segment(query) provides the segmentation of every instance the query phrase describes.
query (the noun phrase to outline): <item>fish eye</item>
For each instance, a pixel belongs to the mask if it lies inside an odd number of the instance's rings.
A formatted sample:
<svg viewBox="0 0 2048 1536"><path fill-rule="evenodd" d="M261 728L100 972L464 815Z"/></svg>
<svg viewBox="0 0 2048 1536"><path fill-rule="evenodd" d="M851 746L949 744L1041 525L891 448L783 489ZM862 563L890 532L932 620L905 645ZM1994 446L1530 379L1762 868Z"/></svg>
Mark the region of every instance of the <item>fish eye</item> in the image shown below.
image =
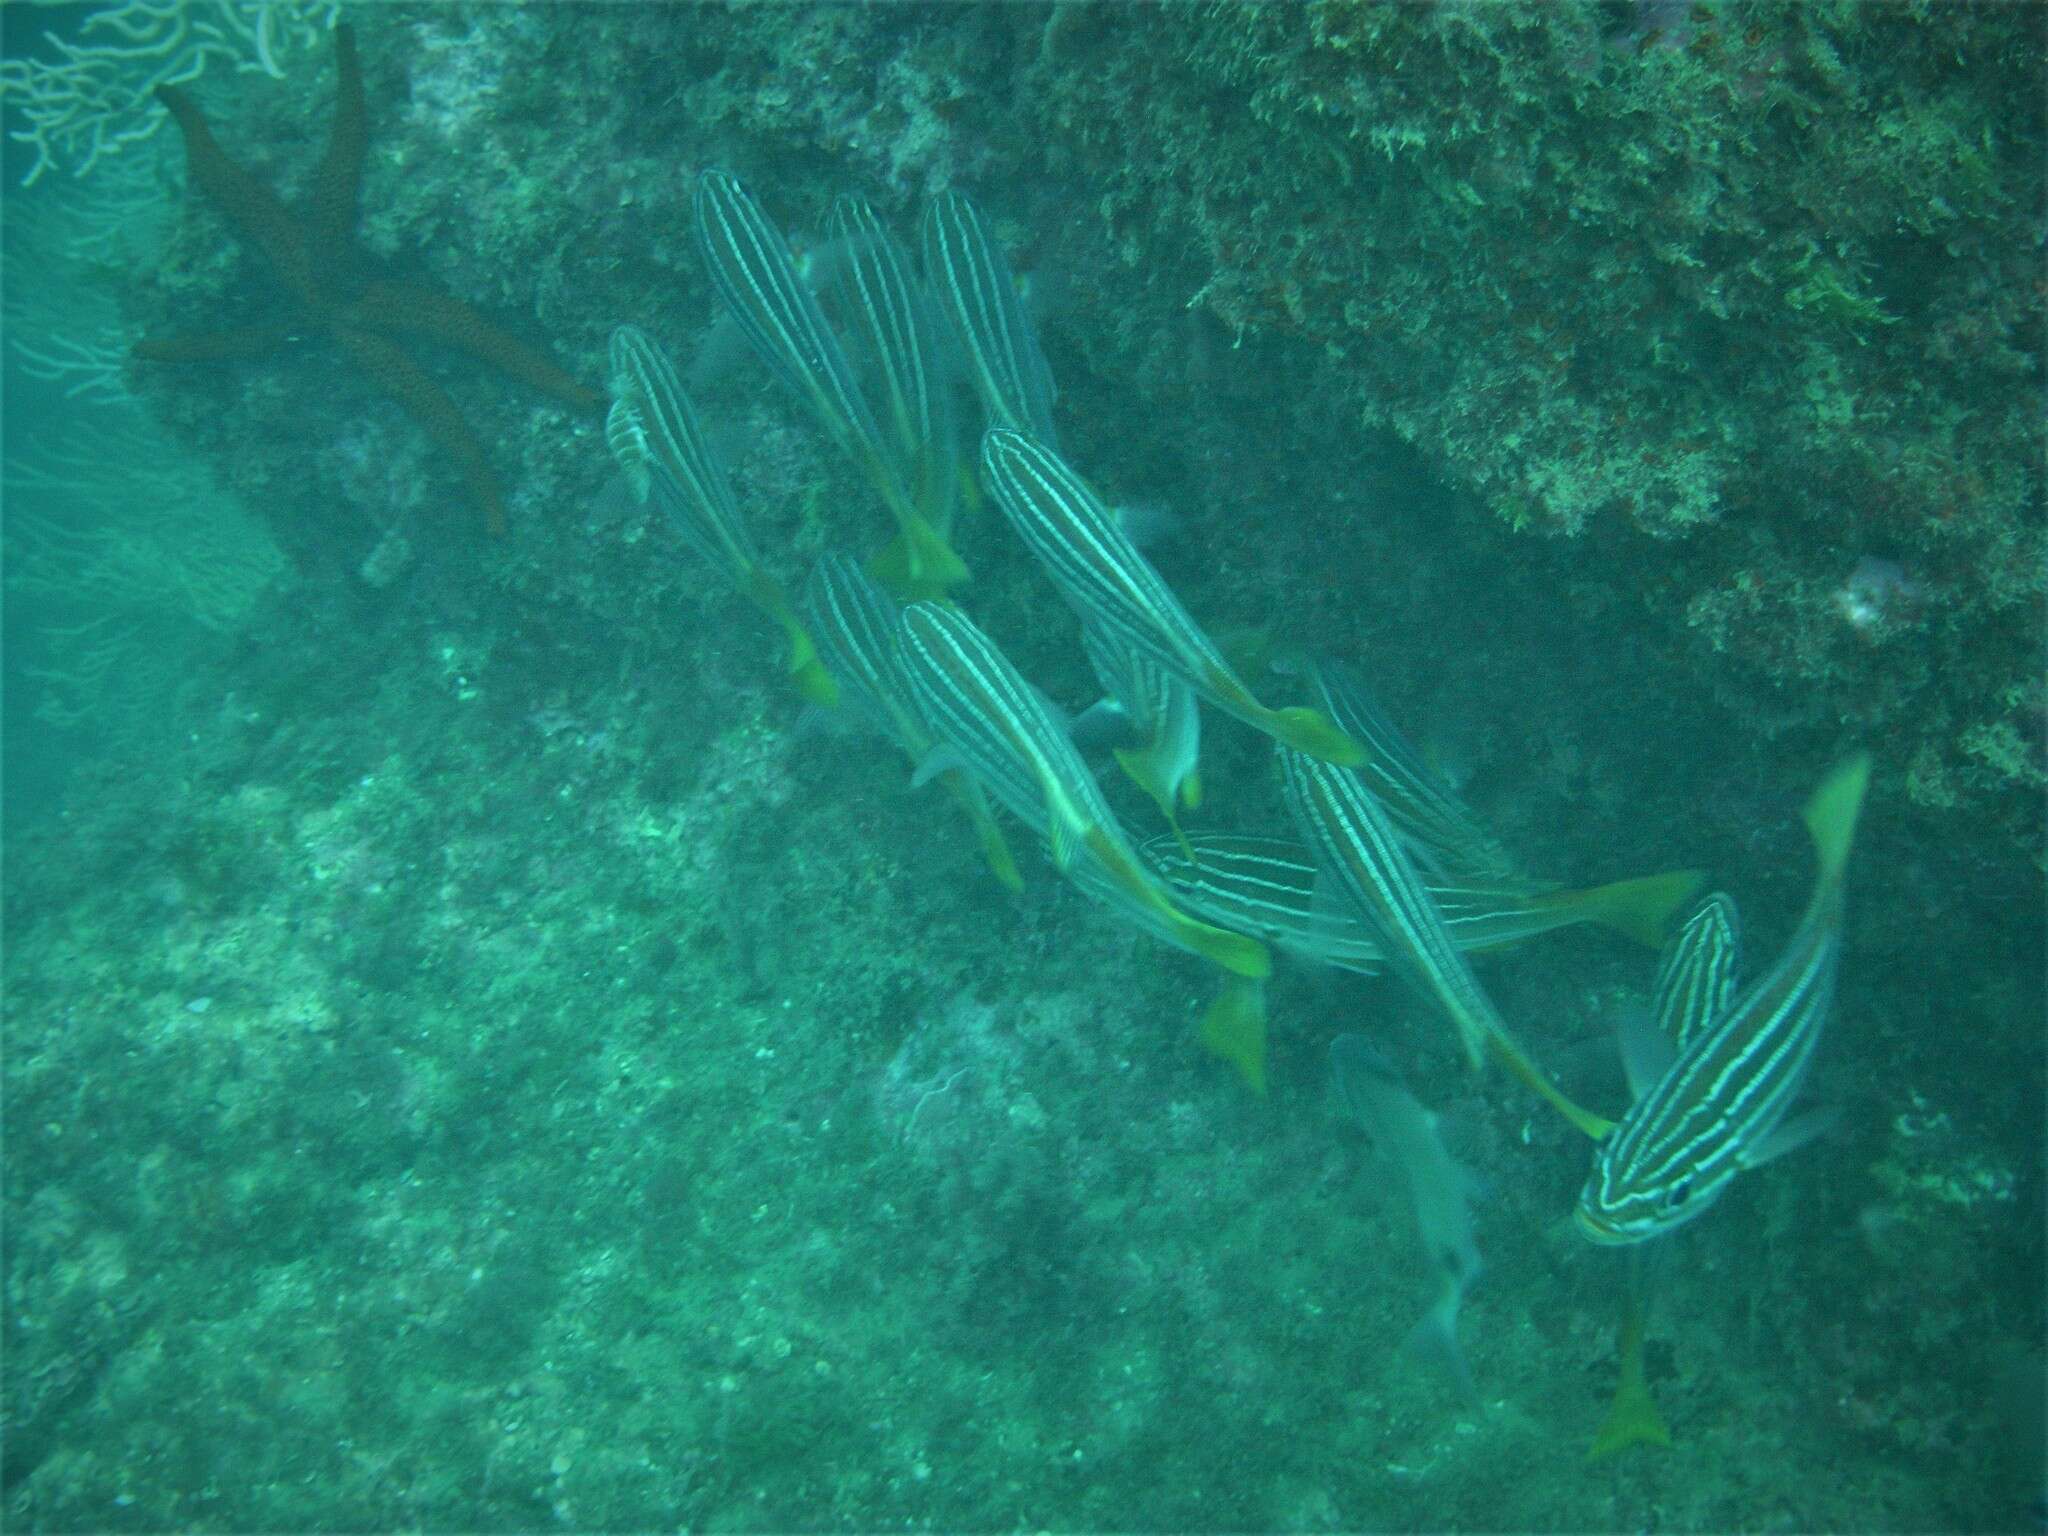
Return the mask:
<svg viewBox="0 0 2048 1536"><path fill-rule="evenodd" d="M1679 1209L1686 1203L1691 1191L1691 1177L1687 1176L1676 1181L1669 1189L1664 1198L1663 1207L1666 1212Z"/></svg>

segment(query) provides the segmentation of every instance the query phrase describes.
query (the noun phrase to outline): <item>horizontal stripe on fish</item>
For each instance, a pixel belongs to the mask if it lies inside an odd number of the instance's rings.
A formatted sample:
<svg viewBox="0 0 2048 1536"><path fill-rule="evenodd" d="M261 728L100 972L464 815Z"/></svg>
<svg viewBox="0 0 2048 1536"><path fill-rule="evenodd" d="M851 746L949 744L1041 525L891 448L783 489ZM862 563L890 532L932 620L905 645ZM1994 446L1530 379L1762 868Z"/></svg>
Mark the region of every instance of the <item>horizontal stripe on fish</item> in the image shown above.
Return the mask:
<svg viewBox="0 0 2048 1536"><path fill-rule="evenodd" d="M1476 1067L1489 1047L1517 1077L1586 1134L1597 1139L1611 1129L1611 1123L1582 1109L1564 1096L1515 1041L1459 949L1448 924L1384 808L1356 775L1281 745L1278 752L1288 804L1319 868L1336 884L1380 942L1389 967L1441 1010L1455 1027L1469 1059Z"/></svg>
<svg viewBox="0 0 2048 1536"><path fill-rule="evenodd" d="M902 664L899 607L852 558L834 552L818 562L804 588L804 606L820 650L850 696L878 729L895 740L915 764L923 764L933 750L934 738L924 720ZM980 782L960 770L941 774L943 782L970 819L992 871L1006 888L1022 890L1022 879L1003 832L995 820Z"/></svg>
<svg viewBox="0 0 2048 1536"><path fill-rule="evenodd" d="M1358 769L1398 825L1429 853L1426 861L1450 875L1474 875L1496 878L1514 875L1513 862L1460 799L1445 777L1430 766L1389 719L1355 670L1340 662L1319 659L1310 669L1325 711L1337 727L1365 747L1369 757Z"/></svg>
<svg viewBox="0 0 2048 1536"><path fill-rule="evenodd" d="M1371 974L1383 968L1385 957L1378 939L1355 910L1319 895L1319 875L1312 853L1296 840L1239 834L1191 833L1184 840L1164 835L1147 840L1140 848L1188 909L1222 924L1257 932L1288 952L1340 968ZM1702 882L1697 871L1686 870L1616 882L1593 888L1526 895L1424 879L1459 949L1468 953L1510 945L1567 926L1595 923L1635 938L1662 925Z"/></svg>
<svg viewBox="0 0 2048 1536"><path fill-rule="evenodd" d="M1740 966L1740 926L1734 899L1718 891L1701 900L1677 927L1661 958L1652 993L1652 1021L1664 1036L1680 1053L1725 1013L1738 985Z"/></svg>
<svg viewBox="0 0 2048 1536"><path fill-rule="evenodd" d="M1380 943L1357 912L1320 895L1314 855L1295 840L1196 830L1184 838L1148 838L1141 850L1188 909L1228 928L1242 928L1310 961L1371 975L1385 966ZM1425 880L1460 951L1489 950L1580 924L1596 924L1633 937L1658 928L1701 885L1699 870L1675 870L1577 891L1548 891L1532 895Z"/></svg>
<svg viewBox="0 0 2048 1536"><path fill-rule="evenodd" d="M1869 756L1860 754L1834 769L1809 802L1804 817L1820 858L1815 888L1798 928L1773 966L1736 997L1716 1023L1694 1038L1666 1073L1627 1113L1611 1138L1599 1150L1575 1213L1583 1234L1601 1244L1637 1243L1696 1218L1716 1200L1739 1171L1767 1159L1817 1045L1832 999L1839 957L1844 873L1870 769Z"/></svg>
<svg viewBox="0 0 2048 1536"><path fill-rule="evenodd" d="M961 193L950 191L937 196L926 210L923 233L925 272L940 309L953 327L990 425L1022 430L1049 444L1057 442L1051 414L1054 391L1051 376L1006 259L977 207Z"/></svg>
<svg viewBox="0 0 2048 1536"><path fill-rule="evenodd" d="M1210 921L1258 935L1292 954L1363 974L1378 974L1385 958L1378 941L1355 912L1319 906L1317 896L1318 872L1307 849L1290 840L1216 833L1187 833L1187 848L1170 832L1148 839L1139 850L1157 870L1183 906Z"/></svg>
<svg viewBox="0 0 2048 1536"><path fill-rule="evenodd" d="M1362 762L1365 751L1312 709L1270 710L1256 699L1091 488L1058 455L1024 434L998 427L983 437L982 463L992 494L1025 544L1042 563L1084 624L1144 655L1220 708L1284 743L1332 762Z"/></svg>
<svg viewBox="0 0 2048 1536"><path fill-rule="evenodd" d="M903 610L901 638L905 670L927 726L996 799L1047 839L1057 868L1069 873L1083 860L1091 861L1124 896L1153 912L1179 936L1175 941L1243 976L1265 976L1271 959L1258 942L1195 920L1174 906L1167 890L1131 845L1055 712L982 631L954 608L922 601Z"/></svg>

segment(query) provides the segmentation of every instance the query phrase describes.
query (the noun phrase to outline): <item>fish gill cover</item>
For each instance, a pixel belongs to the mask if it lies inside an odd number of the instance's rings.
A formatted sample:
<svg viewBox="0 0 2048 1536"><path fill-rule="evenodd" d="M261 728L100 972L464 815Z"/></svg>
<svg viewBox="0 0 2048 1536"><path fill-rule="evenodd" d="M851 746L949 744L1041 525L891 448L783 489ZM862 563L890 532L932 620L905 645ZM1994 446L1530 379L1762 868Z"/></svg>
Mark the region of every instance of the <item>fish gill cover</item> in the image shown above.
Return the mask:
<svg viewBox="0 0 2048 1536"><path fill-rule="evenodd" d="M2013 1528L2041 1495L2042 1169L2042 12L2029 7L1833 4L596 6L120 3L6 9L6 970L0 1498L18 1528L587 1529ZM1833 1129L1729 1183L1710 1212L1621 1256L1583 1242L1570 1216L1595 1148L1497 1065L1475 1074L1424 990L1316 962L1398 941L1314 871L1260 735L1210 706L1173 829L1106 740L1085 750L1121 836L1070 849L1068 874L887 688L892 605L945 589L1060 721L1102 695L1075 613L973 470L1001 391L1092 495L1262 709L1317 707L1312 656L1355 670L1412 786L1468 814L1481 840L1409 835L1402 911L1436 909L1528 1066L1602 1118L1630 1104L1611 1035L1652 1001L1659 953L1552 909L1646 936L1686 913L1701 868L1741 911L1745 982L1782 970L1817 878L1800 806L1859 747L1875 765L1827 950L1826 1034L1774 1123ZM878 435L851 452L722 315L693 201L706 171L743 186L839 338ZM1446 1287L1395 1162L1331 1097L1330 1044L1355 1032L1392 1066L1447 1158L1479 1180L1456 1322L1476 1401L1401 1346ZM1172 947L1234 912L1281 953L1259 982ZM594 410L619 326L645 338L628 411ZM809 577L823 562L862 606L842 635ZM696 463L720 465L732 504L673 498ZM1772 1015L1752 1005L1721 1043L1749 1063ZM950 298L896 285L955 248ZM1178 535L1144 542L1136 503L1171 508ZM936 381L940 416L883 405ZM1779 1148L1743 1121L1744 1168Z"/></svg>

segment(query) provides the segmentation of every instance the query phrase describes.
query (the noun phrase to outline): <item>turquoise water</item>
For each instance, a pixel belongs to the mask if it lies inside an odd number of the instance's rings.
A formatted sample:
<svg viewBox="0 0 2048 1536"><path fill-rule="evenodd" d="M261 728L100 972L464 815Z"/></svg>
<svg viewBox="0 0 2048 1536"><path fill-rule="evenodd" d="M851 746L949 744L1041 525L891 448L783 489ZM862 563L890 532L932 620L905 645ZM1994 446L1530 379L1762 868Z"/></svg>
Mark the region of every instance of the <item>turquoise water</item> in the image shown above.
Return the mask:
<svg viewBox="0 0 2048 1536"><path fill-rule="evenodd" d="M356 223L320 211L348 98L326 8L296 8L188 87L227 156L280 196L285 225L193 190L175 126L89 168L12 144L8 190L4 1499L18 1529L2033 1530L2043 1499L2039 16L2032 12L1642 4L1577 9L350 7L367 125ZM1060 453L1148 538L1143 556L1264 702L1310 704L1306 657L1341 657L1529 883L1569 888L1688 868L1736 898L1752 976L1791 944L1815 877L1801 806L1833 763L1868 750L1876 766L1848 868L1838 987L1803 1100L1833 1118L1653 1250L1642 1373L1672 1442L1588 1457L1617 1385L1630 1264L1572 1223L1593 1147L1495 1062L1474 1072L1426 989L1279 954L1265 989L1264 1094L1200 1037L1223 973L1060 876L1023 819L997 808L1024 890L1007 891L924 753L792 688L785 632L621 474L598 405L613 327L635 324L674 357L763 570L792 595L825 554L882 557L895 529L875 484L720 315L691 200L709 167L739 176L827 296L848 258L827 232L834 197L864 195L919 268L927 204L958 188L985 212L1043 356ZM1657 948L1579 925L1471 957L1476 980L1531 1058L1598 1115L1630 1103L1615 1039L1649 1003ZM1064 718L1100 696L1060 590L979 486L953 514L960 605ZM1189 833L1298 837L1265 734L1209 703ZM966 485L986 412L952 343L932 354ZM1445 1292L1444 1233L1470 1237L1454 1337L1470 1385L1414 1332ZM1167 824L1102 746L1084 759L1134 843ZM1331 1042L1357 1034L1406 1096L1338 1096ZM1416 1208L1413 1145L1429 1133L1465 1205ZM81 14L8 11L10 58ZM213 361L166 343L276 325ZM252 226L309 253L311 277L265 262ZM856 386L882 411L877 374L836 307Z"/></svg>

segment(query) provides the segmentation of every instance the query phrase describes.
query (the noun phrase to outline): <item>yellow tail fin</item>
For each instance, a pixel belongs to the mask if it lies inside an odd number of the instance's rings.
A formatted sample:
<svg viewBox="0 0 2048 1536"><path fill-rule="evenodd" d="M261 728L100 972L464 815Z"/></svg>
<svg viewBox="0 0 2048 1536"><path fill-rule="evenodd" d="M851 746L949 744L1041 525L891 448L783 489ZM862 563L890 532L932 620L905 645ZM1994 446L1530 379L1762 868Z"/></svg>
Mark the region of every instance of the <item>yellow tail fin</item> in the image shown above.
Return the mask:
<svg viewBox="0 0 2048 1536"><path fill-rule="evenodd" d="M1820 884L1825 886L1839 879L1848 858L1872 766L1871 754L1860 751L1833 768L1808 802L1803 816L1820 859Z"/></svg>
<svg viewBox="0 0 2048 1536"><path fill-rule="evenodd" d="M1614 882L1589 889L1548 893L1531 898L1530 906L1570 911L1574 920L1596 923L1650 948L1660 948L1677 913L1707 883L1705 870L1684 869Z"/></svg>
<svg viewBox="0 0 2048 1536"><path fill-rule="evenodd" d="M839 687L819 658L813 640L795 612L783 587L765 570L757 565L744 568L740 583L744 594L783 629L788 645L786 669L799 693L809 701L827 707L836 707L839 702Z"/></svg>
<svg viewBox="0 0 2048 1536"><path fill-rule="evenodd" d="M872 575L905 603L944 596L951 590L968 582L972 573L940 532L920 516L910 515L901 518L899 535L869 562Z"/></svg>
<svg viewBox="0 0 2048 1536"><path fill-rule="evenodd" d="M1265 712L1264 726L1274 738L1308 755L1340 767L1356 767L1368 761L1368 751L1316 710L1303 707L1294 707Z"/></svg>
<svg viewBox="0 0 2048 1536"><path fill-rule="evenodd" d="M1251 1091L1260 1098L1266 1097L1266 1016L1263 984L1255 980L1232 978L1204 1014L1198 1027L1198 1039L1205 1049L1233 1066Z"/></svg>
<svg viewBox="0 0 2048 1536"><path fill-rule="evenodd" d="M1671 1435L1648 1390L1643 1363L1644 1327L1643 1309L1639 1301L1631 1295L1621 1326L1619 1379L1610 1409L1588 1452L1588 1459L1599 1459L1638 1444L1651 1444L1668 1448L1672 1443Z"/></svg>

